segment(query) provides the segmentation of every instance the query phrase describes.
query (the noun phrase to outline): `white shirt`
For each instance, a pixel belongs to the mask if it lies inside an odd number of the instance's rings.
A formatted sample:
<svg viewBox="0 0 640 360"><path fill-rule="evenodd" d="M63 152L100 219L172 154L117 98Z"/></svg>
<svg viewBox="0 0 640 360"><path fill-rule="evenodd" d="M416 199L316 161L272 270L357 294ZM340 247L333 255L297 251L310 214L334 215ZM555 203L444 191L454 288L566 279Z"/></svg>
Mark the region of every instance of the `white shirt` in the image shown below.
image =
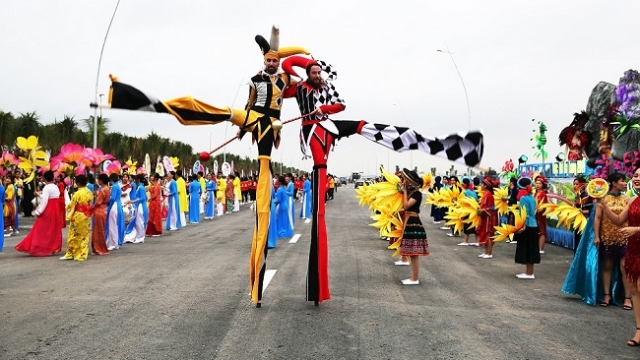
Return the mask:
<svg viewBox="0 0 640 360"><path fill-rule="evenodd" d="M39 197L39 203L38 207L34 211L35 216L40 216L44 211L48 203L48 199L58 199L60 196L60 192L57 186L52 183L48 183L43 189Z"/></svg>

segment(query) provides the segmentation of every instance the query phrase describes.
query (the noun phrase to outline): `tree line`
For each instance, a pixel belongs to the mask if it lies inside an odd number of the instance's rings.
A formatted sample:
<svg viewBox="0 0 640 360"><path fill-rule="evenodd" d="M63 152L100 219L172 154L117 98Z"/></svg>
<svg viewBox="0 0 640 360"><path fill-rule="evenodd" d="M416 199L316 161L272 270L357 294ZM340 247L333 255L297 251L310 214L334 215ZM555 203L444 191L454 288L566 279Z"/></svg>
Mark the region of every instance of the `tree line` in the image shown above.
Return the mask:
<svg viewBox="0 0 640 360"><path fill-rule="evenodd" d="M78 120L72 116L64 115L62 120L55 120L51 123L43 124L39 115L35 112L19 113L15 115L10 112L4 112L0 110L0 145L4 151L17 152L16 141L17 137L27 137L34 135L38 137L40 146L55 156L63 145L70 142L89 147L93 147L94 116ZM160 136L153 131L145 137L136 137L117 132L108 131L110 120L99 116L97 120L98 146L103 152L111 154L123 163L130 158L138 162L138 166L142 166L145 154L149 154L153 167L158 156L168 155L179 158L180 168L191 169L198 157L191 145ZM226 154L226 161L230 163L233 161L235 170L243 170L247 176L252 171L256 174L258 167L258 160L251 159L247 156L243 157L233 154ZM279 174L281 167L283 172L301 173L301 170L276 162L272 162L273 171ZM217 159L220 167L222 163L222 155L216 155L203 166L213 169L213 161Z"/></svg>

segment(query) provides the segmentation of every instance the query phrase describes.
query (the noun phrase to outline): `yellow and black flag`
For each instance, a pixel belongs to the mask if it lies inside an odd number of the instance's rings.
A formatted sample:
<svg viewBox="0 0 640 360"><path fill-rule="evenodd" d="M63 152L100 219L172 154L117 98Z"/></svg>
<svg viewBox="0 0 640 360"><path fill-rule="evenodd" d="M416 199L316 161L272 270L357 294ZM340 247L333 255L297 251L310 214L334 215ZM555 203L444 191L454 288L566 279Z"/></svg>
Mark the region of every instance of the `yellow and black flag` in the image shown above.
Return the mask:
<svg viewBox="0 0 640 360"><path fill-rule="evenodd" d="M246 115L246 111L242 109L235 109L228 107L219 108L208 104L189 96L180 97L165 101L161 101L151 96L147 95L133 86L119 82L116 77L110 76L112 82L109 93L109 104L111 108L120 109L146 111L172 114L182 125L212 125L225 121L229 121L238 126L242 126L245 120Z"/></svg>

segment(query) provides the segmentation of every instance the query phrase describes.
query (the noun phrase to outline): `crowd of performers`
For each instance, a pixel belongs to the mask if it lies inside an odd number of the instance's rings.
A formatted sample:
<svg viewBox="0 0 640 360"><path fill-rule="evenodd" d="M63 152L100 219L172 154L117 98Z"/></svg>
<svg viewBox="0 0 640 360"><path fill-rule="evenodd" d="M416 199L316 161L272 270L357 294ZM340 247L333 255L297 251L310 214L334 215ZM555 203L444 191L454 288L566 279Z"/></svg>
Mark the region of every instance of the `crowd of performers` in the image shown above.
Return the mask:
<svg viewBox="0 0 640 360"><path fill-rule="evenodd" d="M183 177L182 171L170 171L164 176L155 173L150 179L144 174L100 174L96 180L92 174L77 176L72 180L61 175L54 178L53 172L46 172L35 181L23 183L23 172L18 169L3 178L4 186L0 185L0 196L3 200L4 238L19 234L20 213L25 217L37 217L35 224L25 239L16 246L16 250L35 256L50 256L62 251L62 229L69 225L66 254L60 260L86 260L91 249L91 255L105 255L126 243L141 244L147 236L161 236L164 230L171 231L178 230L186 225L199 223L202 216L207 220L240 211L240 205L255 201L256 176L241 178L238 172L224 177L220 171L217 178L212 174ZM290 173L281 176L277 174L273 177L272 226L269 239L269 248L276 248L276 238L289 238L293 236L296 217L306 220L311 218L311 182L307 173L298 177ZM335 177L330 176L326 179L328 191L325 201L334 198ZM301 203L297 214L295 203L297 199Z"/></svg>
<svg viewBox="0 0 640 360"><path fill-rule="evenodd" d="M409 199L421 200L420 186L427 196L426 204L431 204L431 215L434 224L440 224L449 236L465 236L458 246L483 246L484 250L478 257L484 260L493 259L493 247L496 241L505 240L515 245L515 263L524 265L524 272L516 275L519 280L535 280L534 265L540 264L547 238L547 218L557 218L561 224L576 223L573 228L575 237L574 257L561 290L568 294L579 294L587 304L603 306L618 305L624 310L634 310L637 327L635 335L627 344L631 346L640 346L640 202L640 167L636 167L629 185L625 174L614 172L607 177L608 191L595 195L589 188L592 184L580 175L573 180L574 200L570 206L553 204L550 200L554 195L548 192L549 182L542 174L536 174L532 177L511 177L505 187L492 177L464 178L461 183L456 176L436 176L430 187L406 169L393 175L383 172L382 182L398 183L398 177L403 185L388 192L377 184L357 190L362 204L368 204L374 211L373 217L383 239L389 239L389 249L400 249L394 254L403 256L395 265L412 265L411 278L401 281L406 285L418 285L418 255L429 255L426 232L412 216L419 215L419 206ZM422 252L417 254L412 248L416 237L424 240ZM388 197L404 198L401 207L394 207ZM469 241L472 235L476 241Z"/></svg>

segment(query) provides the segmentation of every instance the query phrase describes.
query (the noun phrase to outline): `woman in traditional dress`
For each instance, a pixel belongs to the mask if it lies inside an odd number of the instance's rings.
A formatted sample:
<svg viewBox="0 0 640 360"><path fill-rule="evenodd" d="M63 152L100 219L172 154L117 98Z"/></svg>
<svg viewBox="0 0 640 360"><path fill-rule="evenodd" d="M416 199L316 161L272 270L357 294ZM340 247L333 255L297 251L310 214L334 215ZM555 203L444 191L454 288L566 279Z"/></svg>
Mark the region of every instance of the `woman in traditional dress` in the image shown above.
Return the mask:
<svg viewBox="0 0 640 360"><path fill-rule="evenodd" d="M54 184L54 173L51 171L47 171L43 174L46 184L41 192L34 193L39 199L39 205L33 212L37 217L35 222L31 230L23 240L15 246L16 251L24 252L34 256L50 256L61 251L62 245L62 238L60 202L64 203L64 201L58 187Z"/></svg>
<svg viewBox="0 0 640 360"><path fill-rule="evenodd" d="M477 193L473 190L473 186L469 178L464 178L463 181L464 197L472 199L477 203L479 199ZM469 223L464 223L463 230L464 235L463 242L458 244L460 246L468 246L470 245L469 241L470 235L476 236L476 228Z"/></svg>
<svg viewBox="0 0 640 360"><path fill-rule="evenodd" d="M111 188L107 211L108 217L105 231L107 236L106 240L106 244L109 251L116 250L123 245L125 229L125 221L121 199L122 193L121 188L118 182L119 179L118 174L113 173L109 177L112 184Z"/></svg>
<svg viewBox="0 0 640 360"><path fill-rule="evenodd" d="M152 185L149 190L150 196L148 215L148 221L146 231L146 235L156 237L162 235L162 189L160 185L160 180L161 178L159 174L155 173L151 179Z"/></svg>
<svg viewBox="0 0 640 360"><path fill-rule="evenodd" d="M295 194L294 179L292 173L288 173L285 177L287 184L288 203L289 209L289 221L292 229L295 229L295 217L296 219L295 210Z"/></svg>
<svg viewBox="0 0 640 360"><path fill-rule="evenodd" d="M599 257L601 261L601 275L603 290L603 298L600 305L606 307L610 305L612 301L615 303L622 299L613 297L615 288L612 284L612 274L614 266L619 264L624 290L624 301L622 306L624 310L632 310L633 306L631 302L631 285L627 280L624 268L624 258L627 246L627 239L621 235L620 230L628 225L626 222L619 226L615 225L605 216L603 216L601 208L597 206L596 211L594 225L595 235L594 242L595 246L599 248ZM624 193L627 187L624 174L614 172L609 175L607 179L610 185L610 190L608 194L603 197L602 201L613 213L618 214L628 205L629 199Z"/></svg>
<svg viewBox="0 0 640 360"><path fill-rule="evenodd" d="M8 176L6 176L4 181L5 187L5 197L3 209L4 223L4 229L6 236L10 236L13 234L17 234L18 232L15 226L16 210L16 206L15 197L16 193L12 178L9 174Z"/></svg>
<svg viewBox="0 0 640 360"><path fill-rule="evenodd" d="M498 215L494 202L493 189L500 184L487 175L481 184L482 190L484 191L479 203L480 219L480 225L477 230L477 235L479 243L479 246L485 246L485 253L479 255L480 258L485 259L491 259L492 257L493 240L491 238L495 233L495 228L498 224Z"/></svg>
<svg viewBox="0 0 640 360"><path fill-rule="evenodd" d="M302 177L303 182L302 189L302 203L301 208L300 217L306 220L311 218L311 183L308 178L309 174L304 174Z"/></svg>
<svg viewBox="0 0 640 360"><path fill-rule="evenodd" d="M549 202L547 197L548 187L548 180L543 175L539 175L534 178L536 191L535 193L536 207L537 208L541 207L540 206ZM547 239L547 224L546 217L543 211L537 211L535 215L536 220L538 229L538 234L539 250L540 254L544 254L544 247L546 243Z"/></svg>
<svg viewBox="0 0 640 360"><path fill-rule="evenodd" d="M276 222L277 216L276 191L274 187L273 183L271 183L271 199L270 216L270 220L268 233L267 244L267 248L270 249L275 248L277 244L277 237L278 232L277 221Z"/></svg>
<svg viewBox="0 0 640 360"><path fill-rule="evenodd" d="M91 232L91 216L93 212L93 195L86 187L87 183L87 179L85 175L78 175L75 180L77 186L77 190L73 195L70 202L67 206L67 217L69 221L69 226L67 238L67 252L59 260L70 260L83 261L87 259L89 250L89 239Z"/></svg>
<svg viewBox="0 0 640 360"><path fill-rule="evenodd" d="M277 238L289 238L294 235L289 218L290 213L289 210L289 196L287 192L286 180L284 176L280 175L278 178L279 187L276 193L275 202L277 206L276 216L277 232Z"/></svg>
<svg viewBox="0 0 640 360"><path fill-rule="evenodd" d="M531 178L522 178L518 180L517 185L519 190L518 197L519 208L521 212L524 210L526 217L523 227L518 230L514 236L514 239L517 243L515 255L515 262L526 266L525 272L516 275L517 278L527 280L535 279L534 270L534 264L540 263L540 254L538 236L538 226L536 218L536 201L532 194Z"/></svg>
<svg viewBox="0 0 640 360"><path fill-rule="evenodd" d="M202 187L198 181L194 181L191 175L189 178L190 182L188 186L189 194L189 207L188 214L190 223L200 223L200 198L202 194Z"/></svg>
<svg viewBox="0 0 640 360"><path fill-rule="evenodd" d="M437 206L433 203L431 206L431 211L430 215L433 219L433 224L440 224L443 218L442 212L441 208ZM434 178L434 183L430 189L429 188L429 192L436 192L440 190L443 186L442 182L441 184L442 179L439 175Z"/></svg>
<svg viewBox="0 0 640 360"><path fill-rule="evenodd" d="M58 181L56 185L58 188L60 194L60 198L61 200L58 204L60 215L59 219L60 219L61 228L66 228L66 210L65 195L65 191L64 174L63 176L62 174L58 176Z"/></svg>
<svg viewBox="0 0 640 360"><path fill-rule="evenodd" d="M132 205L133 213L136 216L130 220L133 224L133 229L127 234L125 234L124 242L139 243L144 243L147 222L148 220L148 213L147 198L145 184L145 178L144 174L139 174L135 176L135 183L132 183L132 188L136 189L135 195L131 194L129 203Z"/></svg>
<svg viewBox="0 0 640 360"><path fill-rule="evenodd" d="M628 221L628 226L620 229L620 233L628 240L624 261L625 263L624 268L631 286L633 305L640 304L640 265L640 197L635 196L619 214L614 213L603 201L599 201L598 204L605 216L611 220L613 224L620 226ZM634 306L634 310L636 325L636 330L633 338L628 341L627 345L636 347L640 345L640 306ZM632 183L634 189L640 189L640 166L633 172Z"/></svg>
<svg viewBox="0 0 640 360"><path fill-rule="evenodd" d="M430 254L426 231L423 226L420 219L420 207L422 200L422 194L420 190L423 186L423 180L416 172L405 168L403 171L404 179L402 186L403 198L404 198L402 211L405 211L405 217L402 242L400 249L400 254L404 257L409 257L411 264L411 277L407 279L402 280L402 284L407 285L419 285L419 256L427 256Z"/></svg>
<svg viewBox="0 0 640 360"><path fill-rule="evenodd" d="M215 180L212 180L211 174L207 174L206 177L205 190L206 188L205 205L205 219L213 219L215 215L215 208L216 198L215 193L217 188Z"/></svg>
<svg viewBox="0 0 640 360"><path fill-rule="evenodd" d="M178 229L183 226L181 219L180 212L180 203L178 197L178 189L176 181L172 178L177 174L173 171L170 171L168 175L168 208L168 212L165 226L165 230L173 231Z"/></svg>
<svg viewBox="0 0 640 360"><path fill-rule="evenodd" d="M106 174L100 174L98 177L98 183L99 187L95 192L95 200L93 218L93 224L91 241L92 249L92 253L96 255L107 255L109 252L106 245L106 240L105 233L107 214L107 205L110 197L109 178Z"/></svg>

